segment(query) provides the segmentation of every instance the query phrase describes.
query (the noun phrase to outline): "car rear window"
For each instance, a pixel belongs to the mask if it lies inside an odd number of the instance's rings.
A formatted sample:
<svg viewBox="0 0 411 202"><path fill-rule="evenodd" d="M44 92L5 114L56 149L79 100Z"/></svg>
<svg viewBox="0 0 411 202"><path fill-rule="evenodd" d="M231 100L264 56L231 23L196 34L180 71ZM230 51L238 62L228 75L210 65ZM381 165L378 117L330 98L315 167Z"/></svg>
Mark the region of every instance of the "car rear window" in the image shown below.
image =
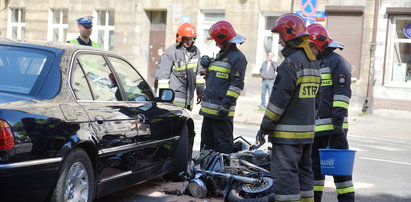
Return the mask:
<svg viewBox="0 0 411 202"><path fill-rule="evenodd" d="M48 70L47 65L51 64L52 56L50 52L37 49L27 48L22 47L0 46L0 91L15 93L26 94L31 94L40 79L39 79L44 72Z"/></svg>

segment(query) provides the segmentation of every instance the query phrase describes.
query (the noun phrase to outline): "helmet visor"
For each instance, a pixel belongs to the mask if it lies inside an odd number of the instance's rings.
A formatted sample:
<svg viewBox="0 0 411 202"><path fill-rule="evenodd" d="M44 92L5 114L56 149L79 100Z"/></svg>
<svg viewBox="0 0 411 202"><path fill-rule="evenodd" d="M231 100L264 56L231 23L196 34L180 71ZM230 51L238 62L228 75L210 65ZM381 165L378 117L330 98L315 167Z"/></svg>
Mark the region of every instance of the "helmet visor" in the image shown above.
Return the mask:
<svg viewBox="0 0 411 202"><path fill-rule="evenodd" d="M333 40L329 46L329 47L333 48L337 48L342 49L344 48L344 45L343 44L338 42L334 40Z"/></svg>
<svg viewBox="0 0 411 202"><path fill-rule="evenodd" d="M241 44L245 41L246 38L242 36L237 34L237 35L228 42L232 43L236 43Z"/></svg>

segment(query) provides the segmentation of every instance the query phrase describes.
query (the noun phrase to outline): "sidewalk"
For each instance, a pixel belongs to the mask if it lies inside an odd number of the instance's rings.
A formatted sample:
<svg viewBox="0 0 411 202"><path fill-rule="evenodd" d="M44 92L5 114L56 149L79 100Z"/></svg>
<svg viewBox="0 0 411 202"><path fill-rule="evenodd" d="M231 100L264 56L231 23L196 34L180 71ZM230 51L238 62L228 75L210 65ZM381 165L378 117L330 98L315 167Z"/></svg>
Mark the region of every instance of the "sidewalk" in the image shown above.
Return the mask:
<svg viewBox="0 0 411 202"><path fill-rule="evenodd" d="M411 140L411 112L409 111L375 109L372 114L366 114L362 113L360 108L350 106L349 111L349 131L348 135L365 136L376 138L388 138L402 140ZM264 110L259 110L261 91L261 78L247 77L245 83L244 93L238 98L234 121L236 123L259 125L264 115ZM199 119L203 118L198 114L200 106L196 105L193 110L194 118Z"/></svg>

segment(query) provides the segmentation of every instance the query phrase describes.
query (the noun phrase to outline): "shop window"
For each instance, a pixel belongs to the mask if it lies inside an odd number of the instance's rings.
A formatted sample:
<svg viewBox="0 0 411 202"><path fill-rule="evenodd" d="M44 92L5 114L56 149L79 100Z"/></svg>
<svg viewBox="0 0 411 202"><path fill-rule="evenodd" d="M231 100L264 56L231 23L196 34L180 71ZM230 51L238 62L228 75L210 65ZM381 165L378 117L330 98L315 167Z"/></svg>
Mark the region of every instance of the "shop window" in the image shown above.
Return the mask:
<svg viewBox="0 0 411 202"><path fill-rule="evenodd" d="M386 75L385 80L387 85L404 86L411 87L411 17L400 16L396 15L391 15L389 21L388 29L387 46L387 52L386 69L385 67Z"/></svg>
<svg viewBox="0 0 411 202"><path fill-rule="evenodd" d="M66 39L68 26L67 11L66 9L53 9L49 10L48 30L47 41L64 42L68 40Z"/></svg>
<svg viewBox="0 0 411 202"><path fill-rule="evenodd" d="M11 38L20 39L24 39L25 31L25 9L21 8L10 8L8 12L8 20L7 33L7 37Z"/></svg>

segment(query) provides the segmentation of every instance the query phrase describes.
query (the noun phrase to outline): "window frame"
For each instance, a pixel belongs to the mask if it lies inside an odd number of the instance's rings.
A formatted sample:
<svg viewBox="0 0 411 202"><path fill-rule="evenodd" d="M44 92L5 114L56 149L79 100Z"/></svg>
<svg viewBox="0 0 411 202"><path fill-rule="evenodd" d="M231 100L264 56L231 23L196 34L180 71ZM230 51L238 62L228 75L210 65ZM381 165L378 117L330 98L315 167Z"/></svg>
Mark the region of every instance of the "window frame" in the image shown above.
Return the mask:
<svg viewBox="0 0 411 202"><path fill-rule="evenodd" d="M411 17L409 16L397 14L391 14L388 18L387 26L386 43L385 62L384 75L384 85L387 86L392 87L411 88L411 82L407 82L393 81L393 77L394 71L393 72L394 58L394 53L395 49L394 47L396 43L410 43L411 45L411 39L396 39L395 36L397 28L396 24L397 20L410 20L411 22Z"/></svg>
<svg viewBox="0 0 411 202"><path fill-rule="evenodd" d="M66 42L67 40L68 21L65 25L64 23L64 13L68 16L68 9L52 8L50 10L49 8L48 23L48 29L47 40L49 41L62 42ZM53 21L55 16L54 15L54 11L56 11L59 10L60 20L61 21L57 23L59 24L54 24ZM54 39L54 29L58 29L59 31L57 40ZM64 34L64 30L66 30L66 34Z"/></svg>
<svg viewBox="0 0 411 202"><path fill-rule="evenodd" d="M16 27L17 29L17 34L16 39L24 39L25 31L26 22L25 24L25 18L23 19L24 21L23 23L22 18L22 14L23 12L25 17L26 15L26 13L25 8L10 8L8 9L7 24L7 37L9 38L13 38L13 28ZM12 22L12 18L14 15L14 11L17 11L18 13L18 17L17 22Z"/></svg>

